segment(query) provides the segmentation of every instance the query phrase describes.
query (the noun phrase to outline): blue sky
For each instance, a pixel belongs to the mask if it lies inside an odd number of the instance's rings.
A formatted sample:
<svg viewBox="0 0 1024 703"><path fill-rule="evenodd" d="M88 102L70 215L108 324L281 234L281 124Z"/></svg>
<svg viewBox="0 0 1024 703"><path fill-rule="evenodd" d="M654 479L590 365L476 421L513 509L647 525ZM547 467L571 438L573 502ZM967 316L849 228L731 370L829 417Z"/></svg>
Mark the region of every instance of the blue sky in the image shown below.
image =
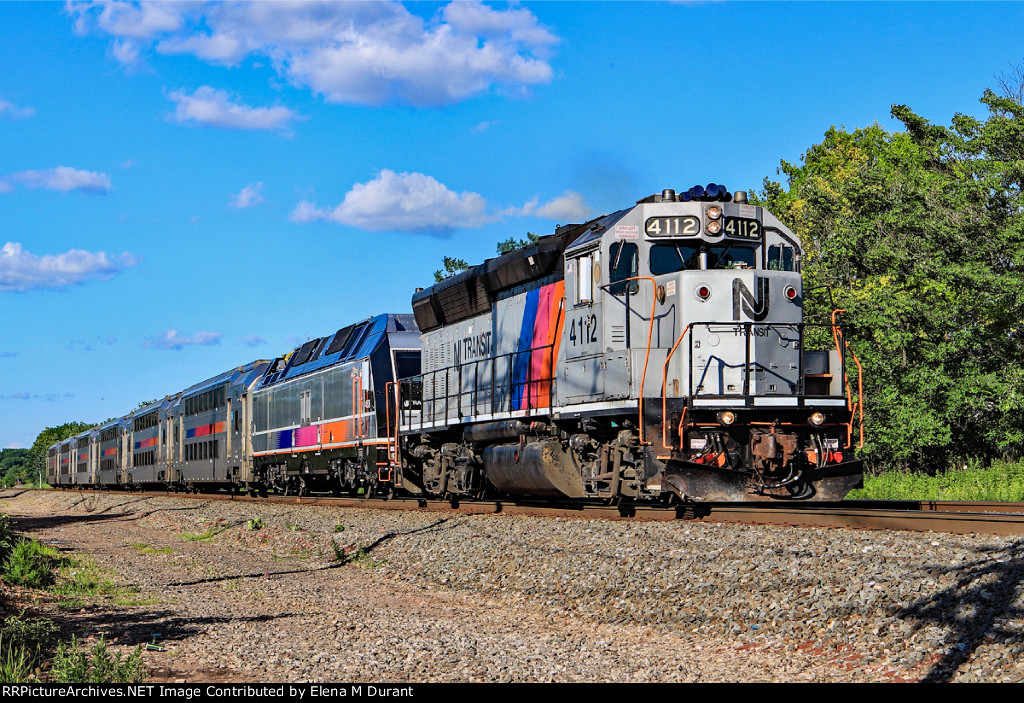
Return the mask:
<svg viewBox="0 0 1024 703"><path fill-rule="evenodd" d="M556 2L154 4L76 3L0 3L0 361L0 447L30 446L42 428L74 420L97 422L252 359L275 357L304 341L381 312L409 312L412 291L430 284L444 254L478 262L493 255L496 241L619 209L652 192L714 181L735 189L755 189L784 160L794 161L833 124L853 128L877 122L894 130L889 105L902 102L932 121L947 124L956 112L982 115L977 99L999 74L1024 61L1022 3L620 3Z"/></svg>

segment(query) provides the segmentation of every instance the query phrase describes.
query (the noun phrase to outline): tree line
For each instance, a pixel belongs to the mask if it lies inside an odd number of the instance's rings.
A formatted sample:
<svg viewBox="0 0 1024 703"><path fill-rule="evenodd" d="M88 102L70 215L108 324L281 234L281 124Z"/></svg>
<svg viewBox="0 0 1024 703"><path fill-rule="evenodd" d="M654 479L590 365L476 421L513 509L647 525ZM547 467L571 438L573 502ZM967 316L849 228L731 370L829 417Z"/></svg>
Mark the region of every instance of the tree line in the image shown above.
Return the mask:
<svg viewBox="0 0 1024 703"><path fill-rule="evenodd" d="M866 458L873 469L938 470L968 458L1019 458L1024 450L1024 132L1024 113L1019 94L998 95L988 90L980 100L988 112L984 120L957 113L949 126L934 125L904 105L893 105L892 116L903 124L905 131L889 132L876 125L851 131L833 128L796 163L781 162L782 182L766 179L757 199L799 235L804 244L805 306L808 320L825 321L832 308L845 308L850 342L865 367Z"/></svg>

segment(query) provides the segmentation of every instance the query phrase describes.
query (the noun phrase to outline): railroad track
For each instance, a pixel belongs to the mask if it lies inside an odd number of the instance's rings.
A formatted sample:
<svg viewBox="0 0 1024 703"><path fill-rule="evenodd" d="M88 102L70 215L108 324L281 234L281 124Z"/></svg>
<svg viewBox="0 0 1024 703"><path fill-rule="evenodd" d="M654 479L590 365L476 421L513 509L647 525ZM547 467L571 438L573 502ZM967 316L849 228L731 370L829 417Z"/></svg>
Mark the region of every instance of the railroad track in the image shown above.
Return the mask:
<svg viewBox="0 0 1024 703"><path fill-rule="evenodd" d="M274 495L259 497L230 493L188 494L161 492L143 492L134 495L189 497L208 499L382 509L456 511L468 514L508 514L575 518L659 520L680 520L748 524L767 524L858 529L926 531L960 534L976 533L1002 535L1024 534L1024 503L928 501L844 501L832 503L779 504L749 503L689 503L670 507L626 504L620 505L543 503L521 500L454 501L416 498L368 499L322 496L297 496Z"/></svg>

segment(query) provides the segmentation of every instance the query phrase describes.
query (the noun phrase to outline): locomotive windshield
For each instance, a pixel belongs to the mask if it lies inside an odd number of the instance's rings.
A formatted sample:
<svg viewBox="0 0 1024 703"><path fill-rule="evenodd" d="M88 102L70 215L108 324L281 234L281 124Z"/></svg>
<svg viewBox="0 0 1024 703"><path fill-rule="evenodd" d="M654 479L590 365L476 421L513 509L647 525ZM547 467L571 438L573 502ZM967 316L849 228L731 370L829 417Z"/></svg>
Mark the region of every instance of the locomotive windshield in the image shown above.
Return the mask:
<svg viewBox="0 0 1024 703"><path fill-rule="evenodd" d="M650 267L652 275L661 275L686 270L700 269L700 245L689 244L659 244L651 246L650 255ZM732 244L728 245L706 247L707 257L707 269L723 269L732 268L738 264L750 268L756 268L756 252L754 248Z"/></svg>
<svg viewBox="0 0 1024 703"><path fill-rule="evenodd" d="M733 268L738 263L750 268L755 268L756 257L754 248L733 245L708 247L708 269L716 269Z"/></svg>
<svg viewBox="0 0 1024 703"><path fill-rule="evenodd" d="M688 244L659 244L651 247L650 252L650 268L653 275L658 275L685 270L700 269L699 246Z"/></svg>

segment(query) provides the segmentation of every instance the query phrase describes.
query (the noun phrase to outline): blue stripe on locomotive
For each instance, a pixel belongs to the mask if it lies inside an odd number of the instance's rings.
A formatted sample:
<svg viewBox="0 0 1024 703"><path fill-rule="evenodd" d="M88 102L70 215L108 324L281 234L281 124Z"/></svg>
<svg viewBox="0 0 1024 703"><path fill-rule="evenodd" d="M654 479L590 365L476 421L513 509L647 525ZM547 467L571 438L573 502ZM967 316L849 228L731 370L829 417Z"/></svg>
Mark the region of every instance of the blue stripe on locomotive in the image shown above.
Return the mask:
<svg viewBox="0 0 1024 703"><path fill-rule="evenodd" d="M532 355L527 351L532 348L534 334L534 330L540 295L540 289L535 289L527 292L520 335L513 367L512 400L512 410L522 409L523 390L526 384Z"/></svg>
<svg viewBox="0 0 1024 703"><path fill-rule="evenodd" d="M294 430L285 430L281 431L273 432L273 444L272 449L287 449L293 447L293 434Z"/></svg>

